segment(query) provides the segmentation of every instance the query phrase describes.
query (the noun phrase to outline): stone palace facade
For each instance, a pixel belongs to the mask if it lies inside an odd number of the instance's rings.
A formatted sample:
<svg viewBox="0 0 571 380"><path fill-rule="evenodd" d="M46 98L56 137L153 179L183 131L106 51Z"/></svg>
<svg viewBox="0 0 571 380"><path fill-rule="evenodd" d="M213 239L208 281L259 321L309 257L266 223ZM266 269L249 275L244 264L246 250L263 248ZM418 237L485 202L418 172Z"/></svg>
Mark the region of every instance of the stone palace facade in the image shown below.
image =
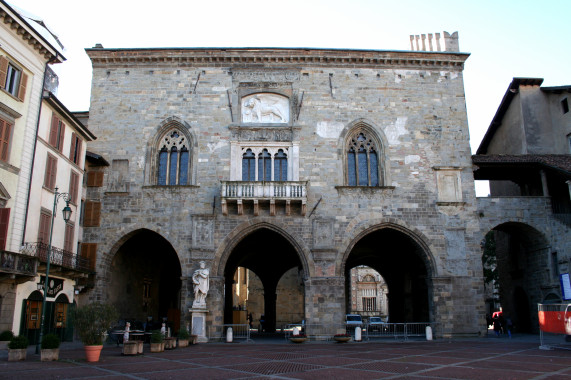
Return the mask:
<svg viewBox="0 0 571 380"><path fill-rule="evenodd" d="M457 35L443 37L429 47L409 51L247 48L106 49L99 45L86 51L94 67L88 127L98 138L87 146L92 155L104 158L89 165L84 220L84 245L96 259L96 279L80 294L82 300L113 302L125 319L167 318L176 325L189 324L193 297L191 275L203 260L210 273L210 288L207 298L207 328L232 322L232 288L237 268L247 268L256 274L263 285L263 308L268 330L278 328L276 321L288 321L280 312L280 279L289 272L299 295L294 315L314 324L343 323L349 304L349 269L365 264L380 273L387 285L390 322L434 322L437 336L476 335L486 328L480 242L483 238L478 225L462 72L468 54L458 52Z"/></svg>

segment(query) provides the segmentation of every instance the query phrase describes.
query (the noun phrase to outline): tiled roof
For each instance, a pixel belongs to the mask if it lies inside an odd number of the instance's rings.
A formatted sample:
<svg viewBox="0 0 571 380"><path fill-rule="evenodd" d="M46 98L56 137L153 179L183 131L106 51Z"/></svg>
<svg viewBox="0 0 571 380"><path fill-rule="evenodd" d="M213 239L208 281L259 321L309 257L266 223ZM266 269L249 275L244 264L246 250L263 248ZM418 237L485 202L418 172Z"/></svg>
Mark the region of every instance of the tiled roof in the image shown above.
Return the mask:
<svg viewBox="0 0 571 380"><path fill-rule="evenodd" d="M542 165L560 171L564 172L569 175L571 175L571 155L562 155L550 154L540 155L536 154L516 155L510 155L498 154L496 155L473 155L472 160L475 165L481 165L490 164L494 165L511 164L525 164Z"/></svg>

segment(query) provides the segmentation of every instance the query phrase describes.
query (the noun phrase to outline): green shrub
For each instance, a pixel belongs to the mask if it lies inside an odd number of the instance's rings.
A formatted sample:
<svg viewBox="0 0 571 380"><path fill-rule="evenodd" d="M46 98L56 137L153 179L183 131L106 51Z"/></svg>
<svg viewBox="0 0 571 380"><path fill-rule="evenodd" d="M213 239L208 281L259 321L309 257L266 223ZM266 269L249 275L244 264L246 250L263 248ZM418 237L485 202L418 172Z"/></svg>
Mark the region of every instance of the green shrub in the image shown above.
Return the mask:
<svg viewBox="0 0 571 380"><path fill-rule="evenodd" d="M56 334L50 333L52 334L47 334L42 338L41 347L43 349L55 349L59 348L60 344L60 339Z"/></svg>
<svg viewBox="0 0 571 380"><path fill-rule="evenodd" d="M151 343L162 343L164 339L164 337L160 330L153 330L151 333Z"/></svg>
<svg viewBox="0 0 571 380"><path fill-rule="evenodd" d="M14 336L10 341L9 345L8 343L8 348L11 349L25 349L28 347L29 343L28 338L25 336Z"/></svg>
<svg viewBox="0 0 571 380"><path fill-rule="evenodd" d="M82 342L86 345L102 345L104 337L113 322L115 322L118 318L118 313L114 307L108 304L95 303L76 308L74 315L74 326Z"/></svg>
<svg viewBox="0 0 571 380"><path fill-rule="evenodd" d="M0 341L10 341L14 336L13 332L9 330L7 330L0 333Z"/></svg>
<svg viewBox="0 0 571 380"><path fill-rule="evenodd" d="M185 328L181 328L178 333L178 337L179 339L188 340L190 337L190 335L187 329Z"/></svg>

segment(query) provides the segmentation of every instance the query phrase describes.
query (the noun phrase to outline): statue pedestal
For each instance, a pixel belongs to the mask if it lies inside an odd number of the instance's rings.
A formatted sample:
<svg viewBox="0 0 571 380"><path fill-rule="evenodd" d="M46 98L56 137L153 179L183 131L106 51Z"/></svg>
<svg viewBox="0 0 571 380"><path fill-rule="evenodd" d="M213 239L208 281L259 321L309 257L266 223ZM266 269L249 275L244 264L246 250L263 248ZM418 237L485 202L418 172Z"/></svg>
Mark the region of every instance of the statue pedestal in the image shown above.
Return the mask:
<svg viewBox="0 0 571 380"><path fill-rule="evenodd" d="M208 339L206 335L206 315L208 312L206 308L202 309L192 308L188 310L191 314L191 334L197 335L197 342L204 343L208 342Z"/></svg>

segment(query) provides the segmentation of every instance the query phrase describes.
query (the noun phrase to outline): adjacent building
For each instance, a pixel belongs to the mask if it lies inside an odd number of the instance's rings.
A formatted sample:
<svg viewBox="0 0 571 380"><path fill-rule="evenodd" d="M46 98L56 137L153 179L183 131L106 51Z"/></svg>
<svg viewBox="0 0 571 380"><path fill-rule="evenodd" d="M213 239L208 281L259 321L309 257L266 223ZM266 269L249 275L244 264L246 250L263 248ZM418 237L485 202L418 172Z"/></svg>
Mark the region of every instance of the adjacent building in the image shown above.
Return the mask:
<svg viewBox="0 0 571 380"><path fill-rule="evenodd" d="M0 125L1 129L0 190L2 202L0 239L1 243L0 290L0 330L11 330L17 334L27 335L33 345L37 343L46 293L44 333L55 332L64 340L73 340L73 331L70 319L76 296L88 281L93 270L88 257L81 257L80 245L82 233L81 217L85 197L84 174L87 142L96 138L56 97L58 78L48 65L65 60L59 51L63 48L42 20L22 10L13 8L0 1L1 32L0 61ZM72 211L70 221L64 221L60 211L67 205ZM44 290L45 274L49 274L48 288Z"/></svg>
<svg viewBox="0 0 571 380"><path fill-rule="evenodd" d="M0 330L11 330L18 331L19 320L14 318L16 309L21 308L17 303L17 285L34 278L37 272L37 260L20 254L26 228L26 221L32 176L32 171L44 82L49 82L49 64L62 63L65 59L60 52L61 48L49 31L32 17L0 0L0 202L0 250L1 254L0 277Z"/></svg>
<svg viewBox="0 0 571 380"><path fill-rule="evenodd" d="M483 234L490 233L495 245L498 278L499 300L489 296L488 313L501 306L505 315L512 318L517 331L538 331L537 304L567 302L562 293L560 275L571 271L571 205L570 194L571 174L571 114L568 109L571 86L541 87L543 78L514 78L508 87L488 130L473 159L475 167L474 176L476 180L489 180L491 197L478 199L479 218Z"/></svg>

